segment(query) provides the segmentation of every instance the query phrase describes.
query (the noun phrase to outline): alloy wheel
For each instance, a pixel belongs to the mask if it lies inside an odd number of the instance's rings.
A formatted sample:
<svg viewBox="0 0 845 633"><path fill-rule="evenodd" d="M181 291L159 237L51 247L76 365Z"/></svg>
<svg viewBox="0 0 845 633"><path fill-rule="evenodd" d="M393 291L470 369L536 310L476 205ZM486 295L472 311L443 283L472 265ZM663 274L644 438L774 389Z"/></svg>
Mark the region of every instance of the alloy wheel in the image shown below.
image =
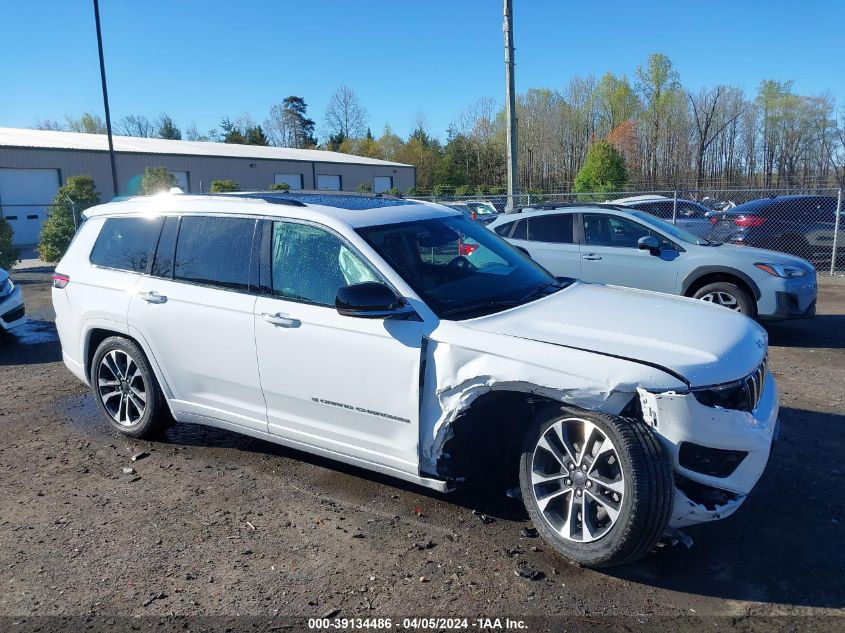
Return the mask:
<svg viewBox="0 0 845 633"><path fill-rule="evenodd" d="M731 309L735 311L742 312L742 309L738 301L734 296L722 291L714 291L706 294L700 297L700 300L709 302Z"/></svg>
<svg viewBox="0 0 845 633"><path fill-rule="evenodd" d="M533 496L539 510L547 524L564 539L581 543L596 541L608 533L616 522L621 512L625 481L617 450L608 436L602 429L588 420L577 418L567 418L556 421L541 435L533 452L531 471Z"/></svg>
<svg viewBox="0 0 845 633"><path fill-rule="evenodd" d="M107 411L114 421L123 426L133 426L141 420L145 412L147 399L147 390L143 377L137 364L130 355L120 349L114 349L103 356L98 369L98 392Z"/></svg>

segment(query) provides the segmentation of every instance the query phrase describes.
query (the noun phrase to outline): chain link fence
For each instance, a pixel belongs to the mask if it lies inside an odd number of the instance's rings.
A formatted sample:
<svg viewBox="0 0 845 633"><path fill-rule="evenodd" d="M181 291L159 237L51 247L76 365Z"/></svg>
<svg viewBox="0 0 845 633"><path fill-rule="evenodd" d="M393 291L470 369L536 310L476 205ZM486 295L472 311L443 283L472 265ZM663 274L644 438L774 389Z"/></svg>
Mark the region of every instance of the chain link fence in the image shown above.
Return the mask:
<svg viewBox="0 0 845 633"><path fill-rule="evenodd" d="M800 257L812 263L818 271L833 274L845 272L845 243L841 189L824 188L778 190L744 189L687 189L635 192L557 193L525 194L514 196L514 208L588 204L614 204L649 213L698 237L712 241L772 250ZM484 208L505 211L507 196L477 196L427 196L414 198L452 206L476 217L485 213Z"/></svg>

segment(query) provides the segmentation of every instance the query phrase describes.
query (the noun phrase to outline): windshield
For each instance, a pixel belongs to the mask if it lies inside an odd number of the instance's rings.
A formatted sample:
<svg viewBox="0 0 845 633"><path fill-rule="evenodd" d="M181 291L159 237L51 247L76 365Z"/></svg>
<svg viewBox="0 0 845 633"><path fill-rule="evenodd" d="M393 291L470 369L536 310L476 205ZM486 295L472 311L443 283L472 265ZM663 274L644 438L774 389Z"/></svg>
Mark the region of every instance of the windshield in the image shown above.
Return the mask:
<svg viewBox="0 0 845 633"><path fill-rule="evenodd" d="M676 239L690 244L699 245L708 245L712 243L705 239L701 238L674 225L664 221L648 213L641 211L630 211L631 215L635 216L639 219L661 230Z"/></svg>
<svg viewBox="0 0 845 633"><path fill-rule="evenodd" d="M521 252L484 227L464 216L448 216L396 224L359 228L358 232L396 271L419 295L438 317L457 320L476 317L504 310L552 294L569 283L557 280Z"/></svg>
<svg viewBox="0 0 845 633"><path fill-rule="evenodd" d="M466 204L469 209L476 211L477 214L482 215L494 215L498 214L498 213L494 206L488 203L480 202L467 202Z"/></svg>

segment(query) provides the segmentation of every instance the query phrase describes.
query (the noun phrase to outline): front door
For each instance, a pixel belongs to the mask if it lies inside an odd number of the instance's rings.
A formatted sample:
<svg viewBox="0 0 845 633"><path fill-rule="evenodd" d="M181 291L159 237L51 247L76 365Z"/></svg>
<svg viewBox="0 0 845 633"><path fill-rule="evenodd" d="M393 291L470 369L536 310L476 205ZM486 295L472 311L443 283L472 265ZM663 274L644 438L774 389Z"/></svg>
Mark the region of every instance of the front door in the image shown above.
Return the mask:
<svg viewBox="0 0 845 633"><path fill-rule="evenodd" d="M677 260L680 255L673 243L658 233L637 222L621 216L598 213L583 213L584 241L580 248L581 258L581 279L590 282L616 285L668 293L675 293L678 268ZM662 244L657 254L637 248L639 238L650 235L656 237Z"/></svg>
<svg viewBox="0 0 845 633"><path fill-rule="evenodd" d="M274 221L271 232L270 295L258 299L255 308L255 337L270 432L294 441L348 455L417 475L418 471L418 427L420 360L423 323L416 321L369 319L341 316L334 307L337 289L346 285L381 280L370 265L345 241L325 227L292 221Z"/></svg>

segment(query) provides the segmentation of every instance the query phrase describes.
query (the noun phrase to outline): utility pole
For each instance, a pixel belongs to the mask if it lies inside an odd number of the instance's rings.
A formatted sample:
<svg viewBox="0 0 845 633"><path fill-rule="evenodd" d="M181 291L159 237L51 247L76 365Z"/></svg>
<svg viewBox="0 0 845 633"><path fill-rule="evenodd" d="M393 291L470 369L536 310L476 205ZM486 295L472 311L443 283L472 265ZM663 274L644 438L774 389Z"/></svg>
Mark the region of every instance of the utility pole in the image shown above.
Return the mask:
<svg viewBox="0 0 845 633"><path fill-rule="evenodd" d="M118 181L112 134L105 68L103 50L98 0L93 0L98 48L105 116L107 131L109 154L111 169L114 195L118 196Z"/></svg>
<svg viewBox="0 0 845 633"><path fill-rule="evenodd" d="M505 49L506 101L507 133L507 197L506 212L514 209L514 196L518 194L517 181L518 172L517 167L517 125L515 95L514 66L513 30L512 19L512 0L504 0L504 20L503 25Z"/></svg>

